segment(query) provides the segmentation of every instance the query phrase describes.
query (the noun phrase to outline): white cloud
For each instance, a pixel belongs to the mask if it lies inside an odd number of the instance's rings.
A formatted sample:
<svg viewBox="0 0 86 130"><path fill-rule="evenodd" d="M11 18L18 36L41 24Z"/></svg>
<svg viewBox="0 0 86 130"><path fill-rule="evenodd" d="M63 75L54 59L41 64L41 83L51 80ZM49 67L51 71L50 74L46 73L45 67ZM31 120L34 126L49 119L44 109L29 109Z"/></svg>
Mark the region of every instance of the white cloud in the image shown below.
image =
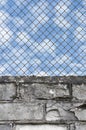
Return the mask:
<svg viewBox="0 0 86 130"><path fill-rule="evenodd" d="M11 57L14 59L11 60L9 59L8 63L12 65L11 66L15 68L15 71L17 66L17 70L19 67L21 69L23 67L28 68L28 66L31 67L29 66L36 67L41 64L41 61L37 58L30 58L32 57L27 58L27 57L28 56L24 57L26 55L22 55L18 57L18 56ZM14 54L14 53L13 52L13 54Z"/></svg>
<svg viewBox="0 0 86 130"><path fill-rule="evenodd" d="M14 47L16 48L11 48L12 52L11 50L8 55L6 52L2 55L4 56L6 61L8 61L8 64L12 65L13 67L18 66L22 66L20 67L25 66L27 66L28 62L29 60L30 62L30 57L26 51L26 49L22 48ZM8 67L8 66L7 65L7 67Z"/></svg>
<svg viewBox="0 0 86 130"><path fill-rule="evenodd" d="M45 39L37 48L37 50L42 52L42 53L46 52L51 53L54 51L55 51L55 44L47 39Z"/></svg>
<svg viewBox="0 0 86 130"><path fill-rule="evenodd" d="M13 35L12 31L7 27L4 25L1 27L0 25L0 45L1 45L9 43L9 42L11 39Z"/></svg>
<svg viewBox="0 0 86 130"><path fill-rule="evenodd" d="M8 61L6 62L6 64L4 64L4 66L6 70L4 72L5 74L11 74L12 76L14 73L15 75L23 75L28 73L28 61L23 56L19 56L19 57L17 56L16 58L14 55L12 55L12 58L11 55L9 54L9 58ZM11 58L10 58L11 57Z"/></svg>
<svg viewBox="0 0 86 130"><path fill-rule="evenodd" d="M0 5L4 6L6 4L7 0L0 0Z"/></svg>
<svg viewBox="0 0 86 130"><path fill-rule="evenodd" d="M1 10L0 13L0 27L2 23L3 24L6 24L7 22L10 18L9 14L4 11Z"/></svg>
<svg viewBox="0 0 86 130"><path fill-rule="evenodd" d="M49 19L49 18L46 14L47 11L45 11L48 7L48 3L44 1L41 1L37 3L38 4L32 7L34 8L31 8L31 12L34 14L32 14L34 17L35 18L33 23L31 25L31 29L32 33L38 32L37 31L40 25L42 25L46 23Z"/></svg>
<svg viewBox="0 0 86 130"><path fill-rule="evenodd" d="M67 1L60 0L62 1L58 2L58 3L55 7L57 17L58 16L63 16L69 12L69 8L68 7L70 3L71 2L67 3ZM70 0L68 0L68 1L69 1Z"/></svg>
<svg viewBox="0 0 86 130"><path fill-rule="evenodd" d="M80 27L77 27L74 33L75 36L79 41L84 42L86 41L86 33L85 28L78 26Z"/></svg>
<svg viewBox="0 0 86 130"><path fill-rule="evenodd" d="M82 1L84 6L86 6L86 0L84 0Z"/></svg>
<svg viewBox="0 0 86 130"><path fill-rule="evenodd" d="M26 44L26 45L30 46L31 44L31 39L29 35L25 32L18 32L17 35L16 42L20 45Z"/></svg>
<svg viewBox="0 0 86 130"><path fill-rule="evenodd" d="M60 56L56 56L54 60L51 61L51 63L52 65L59 64L67 63L71 61L71 58L67 55L62 55Z"/></svg>
<svg viewBox="0 0 86 130"><path fill-rule="evenodd" d="M17 52L13 50L11 53L14 53L10 55L9 53L9 57L9 58L6 64L3 66L5 67L7 72L5 73L11 73L13 76L13 73L17 75L25 75L31 72L30 67L33 69L34 69L35 72L36 70L41 63L41 61L40 60L36 58L32 58L31 60L30 56L28 59L27 56L28 58L27 54L25 58L25 54L21 55L23 54L20 55L22 56L15 54ZM11 57L12 55L12 58L10 58ZM13 70L12 72L10 71ZM32 72L31 74L33 74Z"/></svg>
<svg viewBox="0 0 86 130"><path fill-rule="evenodd" d="M12 74L10 74L9 72L7 73L0 74L0 76L12 76Z"/></svg>
<svg viewBox="0 0 86 130"><path fill-rule="evenodd" d="M48 8L48 3L46 1L42 0L40 1L34 6L33 7L32 9L31 7L31 11L35 17L37 17L46 11L44 10Z"/></svg>
<svg viewBox="0 0 86 130"><path fill-rule="evenodd" d="M1 74L5 71L5 67L0 65L0 74Z"/></svg>
<svg viewBox="0 0 86 130"><path fill-rule="evenodd" d="M65 5L69 7L71 3L71 0L59 0L59 2L63 2L64 4Z"/></svg>
<svg viewBox="0 0 86 130"><path fill-rule="evenodd" d="M70 70L72 71L68 73L67 72L66 76L82 76L86 75L86 72L78 69L77 72L75 68L74 68Z"/></svg>
<svg viewBox="0 0 86 130"><path fill-rule="evenodd" d="M33 74L40 77L41 76L48 76L48 73L44 72L45 71L39 71L41 72L36 72Z"/></svg>
<svg viewBox="0 0 86 130"><path fill-rule="evenodd" d="M80 50L83 54L83 52L86 53L86 45L82 45L80 48Z"/></svg>
<svg viewBox="0 0 86 130"><path fill-rule="evenodd" d="M38 31L39 26L44 24L49 20L48 16L44 13L41 14L37 17L36 17L34 21L31 25L31 27L30 25L32 33L34 33Z"/></svg>
<svg viewBox="0 0 86 130"><path fill-rule="evenodd" d="M11 30L6 26L6 24L10 18L9 14L1 10L0 13L0 45L6 44L9 43L9 42L12 38L13 34Z"/></svg>
<svg viewBox="0 0 86 130"><path fill-rule="evenodd" d="M71 63L69 66L72 68L81 68L82 66L82 64L80 63Z"/></svg>
<svg viewBox="0 0 86 130"><path fill-rule="evenodd" d="M17 17L16 18L12 18L12 20L14 24L16 27L20 27L24 25L24 22L21 18Z"/></svg>
<svg viewBox="0 0 86 130"><path fill-rule="evenodd" d="M27 2L27 0L15 0L15 2L17 5L18 6L25 5Z"/></svg>
<svg viewBox="0 0 86 130"><path fill-rule="evenodd" d="M13 58L15 57L11 57L14 59L10 60L10 58L8 63L11 65L9 67L15 68L13 69L15 70L19 68L21 69L21 68L27 64L27 61L23 59L25 58L23 56L18 58L17 57ZM21 60L22 57L22 62Z"/></svg>
<svg viewBox="0 0 86 130"><path fill-rule="evenodd" d="M26 75L28 71L28 69L24 66L22 67L16 67L15 71L16 73L16 75Z"/></svg>
<svg viewBox="0 0 86 130"><path fill-rule="evenodd" d="M70 11L69 6L71 4L70 0L66 1L68 0L62 0L58 1L58 3L55 7L55 12L56 10L55 14L55 18L52 20L56 23L54 24L57 24L58 27L65 29L67 29L71 26L69 21L67 20L65 19L67 18L65 18L68 12Z"/></svg>
<svg viewBox="0 0 86 130"><path fill-rule="evenodd" d="M54 53L56 48L55 43L54 43L48 39L45 39L43 42L39 43L34 43L31 47L34 51L35 53L39 53L37 52L42 53L50 53L52 56Z"/></svg>
<svg viewBox="0 0 86 130"><path fill-rule="evenodd" d="M49 75L52 76L50 75L55 76L55 75L58 76L66 76L67 73L66 72L63 67L63 70L62 68L58 68L54 67L55 68L49 71Z"/></svg>
<svg viewBox="0 0 86 130"><path fill-rule="evenodd" d="M20 64L19 63L22 65L27 65L30 61L30 59L31 55L27 55L29 54L25 51L27 50L21 49L13 49L11 53L10 55L9 53L10 57L11 57L15 60L11 60L15 62L14 63L18 64L16 63ZM10 60L10 59L9 58L9 60Z"/></svg>
<svg viewBox="0 0 86 130"><path fill-rule="evenodd" d="M86 25L86 17L85 10L83 9L78 9L80 10L76 10L74 13L74 17L75 15L77 19L80 24L85 25Z"/></svg>
<svg viewBox="0 0 86 130"><path fill-rule="evenodd" d="M30 58L29 65L30 66L36 67L41 64L41 61L37 58L32 58L31 60Z"/></svg>
<svg viewBox="0 0 86 130"><path fill-rule="evenodd" d="M65 29L69 28L71 26L69 22L70 21L68 21L62 16L58 16L60 17L56 17L52 20L56 23L54 24L57 24L58 27Z"/></svg>
<svg viewBox="0 0 86 130"><path fill-rule="evenodd" d="M36 18L37 22L37 25L39 23L43 24L49 20L49 19L45 13L43 13Z"/></svg>
<svg viewBox="0 0 86 130"><path fill-rule="evenodd" d="M18 49L14 48L15 49L12 49L13 56L14 54L17 58L18 57L24 54L25 52L25 50L21 48L22 49Z"/></svg>
<svg viewBox="0 0 86 130"><path fill-rule="evenodd" d="M24 75L28 73L28 67L23 64L22 66L22 63L17 62L17 60L15 61L8 61L5 65L4 63L5 71L2 73L5 75L18 75L16 76L20 75Z"/></svg>

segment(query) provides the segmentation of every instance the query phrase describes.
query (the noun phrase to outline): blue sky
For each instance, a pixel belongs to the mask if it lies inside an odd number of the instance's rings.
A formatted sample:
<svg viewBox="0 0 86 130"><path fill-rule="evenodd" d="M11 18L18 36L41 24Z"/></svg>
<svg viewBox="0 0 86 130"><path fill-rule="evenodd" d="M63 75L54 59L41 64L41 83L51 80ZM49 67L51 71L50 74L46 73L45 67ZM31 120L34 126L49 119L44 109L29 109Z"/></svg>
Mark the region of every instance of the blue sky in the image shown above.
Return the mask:
<svg viewBox="0 0 86 130"><path fill-rule="evenodd" d="M70 75L86 75L86 0L0 0L0 75L27 75L48 76L52 76L57 75L55 76Z"/></svg>

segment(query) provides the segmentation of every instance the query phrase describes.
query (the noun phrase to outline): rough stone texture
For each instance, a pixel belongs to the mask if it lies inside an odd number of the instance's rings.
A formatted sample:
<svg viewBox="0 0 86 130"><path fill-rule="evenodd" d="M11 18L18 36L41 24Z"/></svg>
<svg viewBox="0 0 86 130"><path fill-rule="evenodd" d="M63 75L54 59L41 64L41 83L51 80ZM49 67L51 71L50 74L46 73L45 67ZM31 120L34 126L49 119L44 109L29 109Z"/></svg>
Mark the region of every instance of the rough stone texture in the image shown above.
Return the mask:
<svg viewBox="0 0 86 130"><path fill-rule="evenodd" d="M77 120L82 120L86 121L86 109L75 109L74 114L75 112L75 116L79 119Z"/></svg>
<svg viewBox="0 0 86 130"><path fill-rule="evenodd" d="M52 125L26 125L20 126L22 125L18 126L20 125L16 126L16 130L67 130L67 128L64 124L64 126Z"/></svg>
<svg viewBox="0 0 86 130"><path fill-rule="evenodd" d="M86 130L86 125L79 125L81 126L76 126L76 130Z"/></svg>
<svg viewBox="0 0 86 130"><path fill-rule="evenodd" d="M0 120L42 120L43 116L43 107L41 104L33 103L35 104L31 104L27 103L29 104L25 103L3 103L5 104L0 104Z"/></svg>
<svg viewBox="0 0 86 130"><path fill-rule="evenodd" d="M53 121L58 120L78 120L77 117L76 117L74 112L70 111L71 105L70 103L57 103L53 102L55 103L49 102L47 105L47 110L46 108L47 115L46 116L46 120L50 121L55 120Z"/></svg>
<svg viewBox="0 0 86 130"><path fill-rule="evenodd" d="M34 77L36 76L28 77L22 77L18 76L20 77L0 77L0 130L36 130L34 129L41 130L58 130L86 130L86 78L85 76L81 77L76 77L78 76L72 77L68 76L68 77L64 76L58 77Z"/></svg>
<svg viewBox="0 0 86 130"><path fill-rule="evenodd" d="M76 130L86 130L86 124L84 123L79 123L75 125Z"/></svg>
<svg viewBox="0 0 86 130"><path fill-rule="evenodd" d="M78 120L86 121L86 103L74 103L73 106L70 111L74 112L76 117L78 118Z"/></svg>
<svg viewBox="0 0 86 130"><path fill-rule="evenodd" d="M0 130L12 130L11 126L7 125L0 125Z"/></svg>
<svg viewBox="0 0 86 130"><path fill-rule="evenodd" d="M75 123L71 124L70 123L69 130L75 130L75 124L73 124Z"/></svg>
<svg viewBox="0 0 86 130"><path fill-rule="evenodd" d="M30 98L41 99L49 99L60 98L61 97L62 98L69 97L69 90L67 86L67 83L66 85L64 84L55 84L57 85L53 84L42 84L34 83L32 84L22 84L20 85L20 89L21 97L27 100L27 99L30 100L32 99Z"/></svg>
<svg viewBox="0 0 86 130"><path fill-rule="evenodd" d="M14 83L0 83L0 100L12 100L15 96L16 98L16 87Z"/></svg>
<svg viewBox="0 0 86 130"><path fill-rule="evenodd" d="M0 82L3 82L1 83L6 82L6 83L9 82L7 83L12 82L27 83L58 83L73 84L86 84L86 76L52 76L54 77L48 76L42 76L44 77L40 76L41 77L35 76L1 76L0 78Z"/></svg>
<svg viewBox="0 0 86 130"><path fill-rule="evenodd" d="M81 84L83 85L73 85L73 97L77 99L86 100L86 84Z"/></svg>

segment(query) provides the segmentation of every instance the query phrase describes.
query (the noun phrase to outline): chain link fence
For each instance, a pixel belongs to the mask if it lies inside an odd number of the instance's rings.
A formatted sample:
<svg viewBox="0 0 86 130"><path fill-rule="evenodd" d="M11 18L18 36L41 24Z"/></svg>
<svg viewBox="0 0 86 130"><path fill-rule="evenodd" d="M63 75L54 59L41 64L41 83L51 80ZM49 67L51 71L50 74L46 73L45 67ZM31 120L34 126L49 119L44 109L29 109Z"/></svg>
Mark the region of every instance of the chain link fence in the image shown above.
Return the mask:
<svg viewBox="0 0 86 130"><path fill-rule="evenodd" d="M22 75L20 76L26 75L49 76L77 75L80 76L86 75L86 0L0 0L0 75L3 76L8 75L17 76Z"/></svg>

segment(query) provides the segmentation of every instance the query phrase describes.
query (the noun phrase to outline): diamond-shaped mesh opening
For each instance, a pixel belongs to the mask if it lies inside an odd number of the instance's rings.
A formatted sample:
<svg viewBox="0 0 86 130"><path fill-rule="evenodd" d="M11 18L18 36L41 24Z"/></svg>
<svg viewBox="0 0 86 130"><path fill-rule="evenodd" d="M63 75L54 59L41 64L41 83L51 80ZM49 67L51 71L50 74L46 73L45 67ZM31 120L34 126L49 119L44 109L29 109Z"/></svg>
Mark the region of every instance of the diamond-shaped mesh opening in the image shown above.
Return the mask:
<svg viewBox="0 0 86 130"><path fill-rule="evenodd" d="M16 76L21 75L27 75L48 76L52 76L75 75L79 75L81 76L86 75L86 0L0 0L0 74L1 76L10 75Z"/></svg>

